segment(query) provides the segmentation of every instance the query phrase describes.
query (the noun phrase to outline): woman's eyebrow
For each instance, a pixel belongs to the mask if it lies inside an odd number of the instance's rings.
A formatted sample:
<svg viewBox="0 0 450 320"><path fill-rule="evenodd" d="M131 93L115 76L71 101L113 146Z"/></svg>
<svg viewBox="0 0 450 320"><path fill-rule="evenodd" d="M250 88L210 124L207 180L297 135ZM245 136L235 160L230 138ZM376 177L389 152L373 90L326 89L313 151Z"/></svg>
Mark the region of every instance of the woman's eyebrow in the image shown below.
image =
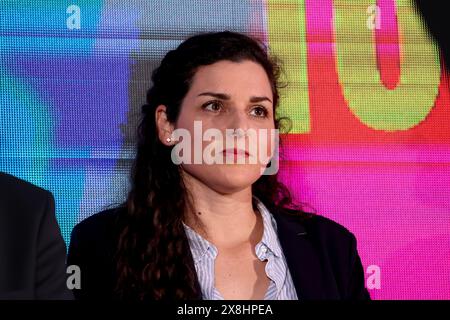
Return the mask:
<svg viewBox="0 0 450 320"><path fill-rule="evenodd" d="M223 93L207 92L202 92L204 93L201 93L197 96L210 96L223 100L229 100L232 98L228 95ZM264 96L252 96L249 101L253 103L264 101L267 101L272 102L270 99Z"/></svg>
<svg viewBox="0 0 450 320"><path fill-rule="evenodd" d="M232 98L229 95L222 93L206 92L202 92L204 93L201 93L197 96L210 96L223 100L229 100Z"/></svg>
<svg viewBox="0 0 450 320"><path fill-rule="evenodd" d="M253 96L250 98L250 102L254 103L263 101L267 101L272 102L270 99L264 96L258 97L260 96Z"/></svg>

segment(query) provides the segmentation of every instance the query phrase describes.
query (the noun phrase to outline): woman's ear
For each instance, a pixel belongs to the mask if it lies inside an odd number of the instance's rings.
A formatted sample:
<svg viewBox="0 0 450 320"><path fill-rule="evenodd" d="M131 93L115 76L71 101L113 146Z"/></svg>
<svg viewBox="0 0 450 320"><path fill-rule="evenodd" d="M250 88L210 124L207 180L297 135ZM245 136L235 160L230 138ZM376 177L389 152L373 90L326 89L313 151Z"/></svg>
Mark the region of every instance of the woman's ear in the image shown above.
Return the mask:
<svg viewBox="0 0 450 320"><path fill-rule="evenodd" d="M158 136L161 142L162 143L168 146L172 146L174 142L173 139L170 141L168 141L168 138L172 138L172 133L174 129L174 125L168 121L166 111L166 106L164 105L160 105L156 108L155 113L155 117L156 127L158 132Z"/></svg>

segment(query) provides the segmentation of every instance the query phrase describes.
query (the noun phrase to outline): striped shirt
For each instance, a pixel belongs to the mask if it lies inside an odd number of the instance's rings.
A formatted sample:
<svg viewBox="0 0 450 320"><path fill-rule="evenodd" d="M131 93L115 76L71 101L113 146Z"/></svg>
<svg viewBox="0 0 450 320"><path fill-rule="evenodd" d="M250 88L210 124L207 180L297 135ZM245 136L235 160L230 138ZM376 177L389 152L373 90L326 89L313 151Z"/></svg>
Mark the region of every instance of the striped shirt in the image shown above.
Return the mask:
<svg viewBox="0 0 450 320"><path fill-rule="evenodd" d="M267 276L270 280L269 286L265 295L264 300L298 300L297 294L277 235L277 228L276 221L273 216L259 199L253 195L258 209L262 216L264 229L262 239L255 247L255 252L259 260L263 261L267 260L265 271ZM204 300L225 300L215 287L214 280L214 264L218 251L214 245L205 239L190 227L183 223L193 257L198 278L202 292L202 296Z"/></svg>

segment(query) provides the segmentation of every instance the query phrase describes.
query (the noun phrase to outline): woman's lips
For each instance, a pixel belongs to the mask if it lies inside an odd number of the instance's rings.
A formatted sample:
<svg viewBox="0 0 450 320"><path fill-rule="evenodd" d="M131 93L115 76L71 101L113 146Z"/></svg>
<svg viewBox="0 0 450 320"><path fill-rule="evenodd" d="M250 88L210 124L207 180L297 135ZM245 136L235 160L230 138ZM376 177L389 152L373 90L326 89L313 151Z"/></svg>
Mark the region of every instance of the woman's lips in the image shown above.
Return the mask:
<svg viewBox="0 0 450 320"><path fill-rule="evenodd" d="M242 155L248 157L249 157L249 153L247 151L240 149L235 148L233 149L226 149L222 151L223 153L227 154L238 155Z"/></svg>

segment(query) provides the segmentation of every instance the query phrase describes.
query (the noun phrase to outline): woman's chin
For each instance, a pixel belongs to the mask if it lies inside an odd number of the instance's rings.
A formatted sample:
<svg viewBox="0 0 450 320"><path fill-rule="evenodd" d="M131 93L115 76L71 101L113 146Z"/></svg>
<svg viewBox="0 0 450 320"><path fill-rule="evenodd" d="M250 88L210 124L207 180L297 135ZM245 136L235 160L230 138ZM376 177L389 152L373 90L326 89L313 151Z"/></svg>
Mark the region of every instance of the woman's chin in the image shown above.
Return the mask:
<svg viewBox="0 0 450 320"><path fill-rule="evenodd" d="M211 173L213 180L220 182L224 187L227 186L227 189L239 189L247 187L253 184L261 175L260 166L252 165L245 165L239 164L227 165L217 165L214 171Z"/></svg>

